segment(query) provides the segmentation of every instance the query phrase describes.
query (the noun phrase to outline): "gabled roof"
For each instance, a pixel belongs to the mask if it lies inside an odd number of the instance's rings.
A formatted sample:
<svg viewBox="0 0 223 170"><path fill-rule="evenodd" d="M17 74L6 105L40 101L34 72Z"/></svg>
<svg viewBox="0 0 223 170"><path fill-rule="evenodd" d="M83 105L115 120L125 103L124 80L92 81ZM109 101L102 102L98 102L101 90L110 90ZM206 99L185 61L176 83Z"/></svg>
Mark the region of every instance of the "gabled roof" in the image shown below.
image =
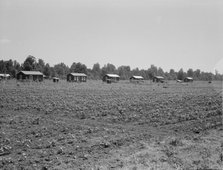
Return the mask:
<svg viewBox="0 0 223 170"><path fill-rule="evenodd" d="M164 79L164 77L160 76L155 76L155 78L162 79Z"/></svg>
<svg viewBox="0 0 223 170"><path fill-rule="evenodd" d="M194 80L193 79L192 77L186 77L186 79Z"/></svg>
<svg viewBox="0 0 223 170"><path fill-rule="evenodd" d="M44 74L38 71L19 71L26 75L42 75Z"/></svg>
<svg viewBox="0 0 223 170"><path fill-rule="evenodd" d="M10 77L10 75L8 74L0 74L0 77Z"/></svg>
<svg viewBox="0 0 223 170"><path fill-rule="evenodd" d="M74 76L88 76L86 74L82 73L68 73Z"/></svg>
<svg viewBox="0 0 223 170"><path fill-rule="evenodd" d="M108 77L119 78L120 76L116 74L106 74Z"/></svg>
<svg viewBox="0 0 223 170"><path fill-rule="evenodd" d="M141 79L145 79L141 76L133 76L130 78Z"/></svg>

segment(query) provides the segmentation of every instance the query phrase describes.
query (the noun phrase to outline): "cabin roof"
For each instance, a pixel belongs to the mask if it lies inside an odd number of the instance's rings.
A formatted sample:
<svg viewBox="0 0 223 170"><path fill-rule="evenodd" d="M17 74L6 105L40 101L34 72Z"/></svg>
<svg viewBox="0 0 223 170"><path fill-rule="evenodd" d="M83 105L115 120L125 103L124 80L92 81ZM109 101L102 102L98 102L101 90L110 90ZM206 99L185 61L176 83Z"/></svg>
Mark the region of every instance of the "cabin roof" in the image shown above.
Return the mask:
<svg viewBox="0 0 223 170"><path fill-rule="evenodd" d="M74 76L88 76L86 74L82 73L68 73Z"/></svg>
<svg viewBox="0 0 223 170"><path fill-rule="evenodd" d="M186 77L186 79L193 80L193 78L191 77Z"/></svg>
<svg viewBox="0 0 223 170"><path fill-rule="evenodd" d="M42 75L44 74L38 71L19 71L26 75Z"/></svg>
<svg viewBox="0 0 223 170"><path fill-rule="evenodd" d="M164 77L160 76L155 76L155 78L162 79L164 79Z"/></svg>
<svg viewBox="0 0 223 170"><path fill-rule="evenodd" d="M8 74L0 74L0 77L10 77L10 75Z"/></svg>
<svg viewBox="0 0 223 170"><path fill-rule="evenodd" d="M120 76L116 74L105 74L109 77L119 78Z"/></svg>
<svg viewBox="0 0 223 170"><path fill-rule="evenodd" d="M130 78L141 79L145 79L141 76L133 76Z"/></svg>

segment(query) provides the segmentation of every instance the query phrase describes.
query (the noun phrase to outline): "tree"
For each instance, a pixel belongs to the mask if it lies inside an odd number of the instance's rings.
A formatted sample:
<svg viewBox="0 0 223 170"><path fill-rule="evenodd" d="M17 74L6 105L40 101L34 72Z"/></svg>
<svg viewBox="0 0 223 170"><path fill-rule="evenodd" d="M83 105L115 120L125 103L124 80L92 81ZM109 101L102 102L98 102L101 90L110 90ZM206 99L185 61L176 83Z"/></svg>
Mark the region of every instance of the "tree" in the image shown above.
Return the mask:
<svg viewBox="0 0 223 170"><path fill-rule="evenodd" d="M112 64L108 63L106 67L107 71L107 72L111 73L115 73L116 69L116 67Z"/></svg>
<svg viewBox="0 0 223 170"><path fill-rule="evenodd" d="M184 79L184 73L182 68L178 71L177 75L177 79L182 80Z"/></svg>
<svg viewBox="0 0 223 170"><path fill-rule="evenodd" d="M100 65L101 64L98 63L94 64L92 70L93 78L96 79L100 79L101 77L101 72ZM90 70L89 69L89 71L90 71Z"/></svg>
<svg viewBox="0 0 223 170"><path fill-rule="evenodd" d="M61 64L56 64L54 67L55 74L54 75L54 76L58 76L62 78L65 78L69 71L69 67L63 63L59 63Z"/></svg>
<svg viewBox="0 0 223 170"><path fill-rule="evenodd" d="M43 72L44 71L45 63L42 59L39 59L37 64L36 65L36 70L41 71L39 72Z"/></svg>
<svg viewBox="0 0 223 170"><path fill-rule="evenodd" d="M175 69L170 69L169 73L169 77L171 80L175 80L177 76L174 70Z"/></svg>
<svg viewBox="0 0 223 170"><path fill-rule="evenodd" d="M112 73L116 73L116 67L112 64L108 63L108 64L103 66L101 70L101 76L104 76L105 74Z"/></svg>
<svg viewBox="0 0 223 170"><path fill-rule="evenodd" d="M27 71L31 71L36 69L36 58L33 56L29 55L26 59L23 64L23 69Z"/></svg>
<svg viewBox="0 0 223 170"><path fill-rule="evenodd" d="M118 73L121 79L128 79L130 76L130 70L131 72L130 66L121 66L119 67L118 68Z"/></svg>
<svg viewBox="0 0 223 170"><path fill-rule="evenodd" d="M201 79L200 74L201 76L201 72L200 69L196 69L198 70L194 71L193 76L194 74L194 79L199 80Z"/></svg>
<svg viewBox="0 0 223 170"><path fill-rule="evenodd" d="M157 75L162 76L164 76L164 72L162 68L160 66L157 71Z"/></svg>
<svg viewBox="0 0 223 170"><path fill-rule="evenodd" d="M136 68L132 70L131 73L133 75L140 75L140 73L139 68Z"/></svg>
<svg viewBox="0 0 223 170"><path fill-rule="evenodd" d="M43 69L43 74L47 76L48 78L51 74L51 69L49 64L47 63Z"/></svg>
<svg viewBox="0 0 223 170"><path fill-rule="evenodd" d="M194 74L193 69L189 68L191 69L188 69L187 74L188 77L193 77L193 72Z"/></svg>
<svg viewBox="0 0 223 170"><path fill-rule="evenodd" d="M158 70L156 66L155 65L151 65L149 69L148 68L146 77L149 77L147 78L151 79L158 74ZM140 72L143 71L144 72L142 69ZM149 76L147 76L147 75L148 75ZM144 77L145 77L145 76L144 75Z"/></svg>
<svg viewBox="0 0 223 170"><path fill-rule="evenodd" d="M70 68L70 72L83 73L87 74L87 69L86 65L83 64L79 62L77 63L74 62L71 66Z"/></svg>

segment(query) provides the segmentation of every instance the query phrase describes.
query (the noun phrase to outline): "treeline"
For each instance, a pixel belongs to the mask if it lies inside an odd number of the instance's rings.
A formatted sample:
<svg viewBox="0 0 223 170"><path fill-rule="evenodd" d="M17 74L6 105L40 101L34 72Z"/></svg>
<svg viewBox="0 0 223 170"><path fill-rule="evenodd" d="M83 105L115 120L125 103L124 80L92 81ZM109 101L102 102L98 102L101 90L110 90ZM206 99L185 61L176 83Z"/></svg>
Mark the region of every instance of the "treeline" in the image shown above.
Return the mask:
<svg viewBox="0 0 223 170"><path fill-rule="evenodd" d="M99 63L94 64L92 68L87 68L86 65L79 62L73 62L70 67L63 63L57 64L51 67L49 63L45 63L43 59L37 59L31 55L26 58L24 62L20 64L19 62L11 60L6 61L0 60L0 73L5 73L9 74L14 78L18 72L22 70L29 71L38 71L42 72L45 76L49 77L53 77L66 78L67 73L73 72L84 73L88 75L88 79L101 79L105 74L110 73L118 74L122 80L126 80L133 75L138 75L142 76L146 79L151 79L155 76L162 76L166 79L171 80L175 80L177 79L182 80L186 77L192 77L196 80L204 80L208 81L213 80L222 80L223 76L216 71L215 74L208 72L204 72L199 69L194 70L189 68L186 72L182 68L178 71L173 70L175 69L170 69L169 72L165 72L161 67L157 67L152 64L147 70L135 68L136 69L131 69L130 66L120 66L116 68L113 64L107 64L101 67Z"/></svg>

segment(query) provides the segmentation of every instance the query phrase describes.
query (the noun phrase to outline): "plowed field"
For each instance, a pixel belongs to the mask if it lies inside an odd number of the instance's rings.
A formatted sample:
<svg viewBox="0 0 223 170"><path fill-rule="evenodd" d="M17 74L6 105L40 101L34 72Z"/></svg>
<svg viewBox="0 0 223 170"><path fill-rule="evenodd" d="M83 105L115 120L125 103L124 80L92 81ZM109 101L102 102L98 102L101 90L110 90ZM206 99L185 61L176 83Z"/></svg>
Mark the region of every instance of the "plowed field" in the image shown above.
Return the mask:
<svg viewBox="0 0 223 170"><path fill-rule="evenodd" d="M99 81L89 81L85 83L68 83L64 81L57 83L46 81L42 83L22 83L11 80L4 82L0 82L0 169L52 169L56 170L73 169L105 170L110 169L130 169L134 170L141 169L223 169L223 137L222 114L222 82L195 82L186 84L171 82L165 85L146 82L139 84L134 84L124 81L112 84L106 84Z"/></svg>

